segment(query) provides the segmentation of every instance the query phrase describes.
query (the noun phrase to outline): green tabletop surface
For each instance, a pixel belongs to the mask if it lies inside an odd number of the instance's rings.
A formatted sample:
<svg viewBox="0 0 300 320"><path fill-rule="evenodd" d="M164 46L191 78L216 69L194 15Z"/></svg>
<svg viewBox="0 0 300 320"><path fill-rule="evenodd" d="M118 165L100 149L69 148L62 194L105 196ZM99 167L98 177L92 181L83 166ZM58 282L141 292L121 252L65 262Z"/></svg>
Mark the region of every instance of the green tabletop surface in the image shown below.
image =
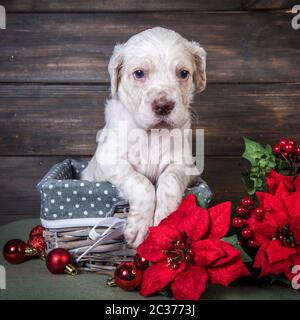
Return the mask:
<svg viewBox="0 0 300 320"><path fill-rule="evenodd" d="M37 259L31 260L19 265L12 265L6 262L1 253L0 260L0 265L4 266L6 270L6 290L0 289L0 299L56 299L60 300L65 299L116 300L131 299L129 300L148 299L170 299L166 297L158 295L146 298L140 296L138 292L128 292L116 287L111 288L106 286L107 276L100 275L89 273L83 273L74 277L66 275L53 275L47 269L44 261ZM237 299L284 299L295 300L300 299L300 292L280 285L264 283L255 284L251 283L240 282L235 283L228 287L216 286L208 286L207 291L203 294L202 299L207 300L217 300L222 299L226 300ZM0 227L0 242L1 250L7 241L14 238L18 238L26 240L31 229L40 222L36 219L28 219L11 223Z"/></svg>

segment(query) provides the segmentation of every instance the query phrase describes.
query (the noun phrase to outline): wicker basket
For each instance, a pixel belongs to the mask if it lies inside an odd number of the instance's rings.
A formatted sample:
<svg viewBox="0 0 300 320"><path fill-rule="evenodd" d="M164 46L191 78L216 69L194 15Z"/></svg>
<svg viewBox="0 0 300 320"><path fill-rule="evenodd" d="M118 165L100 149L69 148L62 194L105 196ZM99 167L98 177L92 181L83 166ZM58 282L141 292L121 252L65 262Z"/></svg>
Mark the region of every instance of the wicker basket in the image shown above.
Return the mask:
<svg viewBox="0 0 300 320"><path fill-rule="evenodd" d="M37 186L41 196L41 222L45 229L44 234L47 246L46 253L55 248L64 248L70 251L74 258L77 266L81 270L99 272L112 270L122 261L127 260L135 254L134 250L127 248L123 235L126 218L129 208L128 201L120 196L117 188L107 181L97 182L79 180L81 171L85 168L85 164L72 159L67 159L53 166ZM200 177L197 185L186 190L186 194L191 193L200 194L207 204L211 201L212 194L207 184Z"/></svg>

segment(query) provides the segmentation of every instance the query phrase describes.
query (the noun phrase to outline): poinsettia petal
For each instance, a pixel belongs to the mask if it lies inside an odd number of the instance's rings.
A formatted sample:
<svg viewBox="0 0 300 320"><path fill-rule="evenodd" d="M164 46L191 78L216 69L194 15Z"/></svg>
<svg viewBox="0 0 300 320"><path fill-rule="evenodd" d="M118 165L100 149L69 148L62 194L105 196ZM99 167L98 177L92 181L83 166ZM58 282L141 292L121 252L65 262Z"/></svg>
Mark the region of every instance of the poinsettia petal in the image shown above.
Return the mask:
<svg viewBox="0 0 300 320"><path fill-rule="evenodd" d="M289 217L293 218L300 214L300 191L299 191L292 193L292 194L284 199L284 203L287 209Z"/></svg>
<svg viewBox="0 0 300 320"><path fill-rule="evenodd" d="M162 250L166 250L172 248L171 241L174 240L181 240L181 236L177 229L169 226L170 225L160 225L156 227L150 227L149 232L145 240L138 246L137 251L141 256L152 262L157 262L161 260L166 258L162 251Z"/></svg>
<svg viewBox="0 0 300 320"><path fill-rule="evenodd" d="M209 214L211 223L210 224L210 228L208 238L220 238L224 237L227 233L230 226L231 212L231 202L227 201L229 202L224 202L209 209Z"/></svg>
<svg viewBox="0 0 300 320"><path fill-rule="evenodd" d="M192 243L191 247L194 257L194 262L199 265L206 266L216 261L222 257L226 254L222 249L219 243L219 242L211 240L212 239L206 239L204 240L200 240L193 243Z"/></svg>
<svg viewBox="0 0 300 320"><path fill-rule="evenodd" d="M300 241L300 213L299 211L299 215L298 215L291 219L291 226L293 233L293 235L296 240L296 241Z"/></svg>
<svg viewBox="0 0 300 320"><path fill-rule="evenodd" d="M186 270L180 273L175 279L171 286L171 289L175 299L178 300L198 300L206 289L207 278L207 274L206 270L202 267L198 265L189 265Z"/></svg>
<svg viewBox="0 0 300 320"><path fill-rule="evenodd" d="M271 274L278 274L287 272L290 268L292 263L292 259L293 255L296 251L292 248L284 247L280 244L278 240L273 240L267 243L260 247L259 251L257 253L254 263L254 268L261 268L261 276L265 276Z"/></svg>
<svg viewBox="0 0 300 320"><path fill-rule="evenodd" d="M209 216L207 210L203 209L196 204L196 198L194 194L188 194L181 204L179 206L175 212L170 215L161 222L161 225L167 224L174 227L178 229L181 234L186 234L189 239L193 240L197 240L203 238L207 232L209 228Z"/></svg>
<svg viewBox="0 0 300 320"><path fill-rule="evenodd" d="M269 245L266 249L267 257L268 255L268 260L270 265L281 261L285 261L291 258L291 256L295 255L297 253L295 249L280 244L279 240L272 240Z"/></svg>
<svg viewBox="0 0 300 320"><path fill-rule="evenodd" d="M193 208L193 211L187 212L182 222L185 234L190 240L195 241L204 238L207 233L209 229L210 221L208 211L197 206Z"/></svg>
<svg viewBox="0 0 300 320"><path fill-rule="evenodd" d="M183 271L186 267L185 263L181 263L178 269L174 270L169 267L166 261L162 261L164 262L154 263L144 271L140 292L143 296L147 296L159 291L166 287L177 275Z"/></svg>
<svg viewBox="0 0 300 320"><path fill-rule="evenodd" d="M264 276L268 274L269 266L268 258L265 249L267 248L269 244L268 243L264 243L259 249L255 257L254 264L253 263L254 268L259 268L261 269L261 273L260 276Z"/></svg>
<svg viewBox="0 0 300 320"><path fill-rule="evenodd" d="M260 245L266 241L269 242L270 239L275 236L278 228L278 225L271 214L267 212L265 212L264 216L262 221L257 219L256 215L252 215L247 221L250 229L251 229L254 234L255 238L255 242L259 245Z"/></svg>
<svg viewBox="0 0 300 320"><path fill-rule="evenodd" d="M277 189L275 193L275 196L280 198L283 199L288 196L290 195L290 193L287 189L285 185L281 182L279 182Z"/></svg>
<svg viewBox="0 0 300 320"><path fill-rule="evenodd" d="M288 213L284 204L281 198L275 196L268 193L264 193L262 197L262 193L258 192L257 191L257 195L260 202L261 198L264 201L259 203L261 204L259 205L263 207L264 211L272 216L278 226L281 226L287 223Z"/></svg>
<svg viewBox="0 0 300 320"><path fill-rule="evenodd" d="M174 228L175 229L182 235L184 234L184 230L183 221L185 217L186 213L186 212L178 210L175 211L162 220L158 226L160 227L167 226L170 228Z"/></svg>
<svg viewBox="0 0 300 320"><path fill-rule="evenodd" d="M275 194L280 183L282 184L282 186L288 193L293 191L294 187L293 182L293 177L291 176L285 176L278 173L275 170L271 169L269 173L266 176L266 181L268 189L268 192L272 194Z"/></svg>
<svg viewBox="0 0 300 320"><path fill-rule="evenodd" d="M195 207L197 207L196 200L196 195L191 193L186 196L179 206L178 205L177 211L189 212L194 210Z"/></svg>
<svg viewBox="0 0 300 320"><path fill-rule="evenodd" d="M241 277L248 276L250 275L250 273L242 261L241 257L236 257L236 258L225 264L218 267L208 267L207 270L208 274L209 282L213 284L220 284L224 286L227 286L232 282Z"/></svg>
<svg viewBox="0 0 300 320"><path fill-rule="evenodd" d="M211 264L212 267L218 267L227 264L236 259L241 257L240 251L236 249L230 244L226 242L219 239L215 239L214 241L216 245L217 245L221 248L223 252L223 256L221 257Z"/></svg>

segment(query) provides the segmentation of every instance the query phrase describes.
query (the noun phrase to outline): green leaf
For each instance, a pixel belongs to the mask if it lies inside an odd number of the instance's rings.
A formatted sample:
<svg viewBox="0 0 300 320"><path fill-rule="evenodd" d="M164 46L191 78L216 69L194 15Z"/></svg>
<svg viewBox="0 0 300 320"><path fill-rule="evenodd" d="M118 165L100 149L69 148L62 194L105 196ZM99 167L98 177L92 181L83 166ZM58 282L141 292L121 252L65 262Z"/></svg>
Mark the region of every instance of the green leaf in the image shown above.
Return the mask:
<svg viewBox="0 0 300 320"><path fill-rule="evenodd" d="M258 143L245 137L244 136L245 150L245 151L242 156L246 159L254 166L257 162L256 160L259 158L261 153L264 153L264 148Z"/></svg>
<svg viewBox="0 0 300 320"><path fill-rule="evenodd" d="M273 154L272 148L270 144L267 144L265 148L265 149L270 155L274 155Z"/></svg>
<svg viewBox="0 0 300 320"><path fill-rule="evenodd" d="M240 245L238 242L238 239L236 234L229 237L225 237L221 239L226 242L231 244L234 248L240 251L242 260L244 263L248 262L252 262L252 260L251 258L244 250Z"/></svg>
<svg viewBox="0 0 300 320"><path fill-rule="evenodd" d="M291 282L286 278L284 274L280 274L278 275L269 275L269 276L271 280L271 284L275 283L276 282L280 282L286 285L291 286Z"/></svg>
<svg viewBox="0 0 300 320"><path fill-rule="evenodd" d="M256 190L255 189L254 183L250 178L248 173L242 173L242 176L241 177L244 184L246 188L247 192L249 195L253 195L254 194Z"/></svg>

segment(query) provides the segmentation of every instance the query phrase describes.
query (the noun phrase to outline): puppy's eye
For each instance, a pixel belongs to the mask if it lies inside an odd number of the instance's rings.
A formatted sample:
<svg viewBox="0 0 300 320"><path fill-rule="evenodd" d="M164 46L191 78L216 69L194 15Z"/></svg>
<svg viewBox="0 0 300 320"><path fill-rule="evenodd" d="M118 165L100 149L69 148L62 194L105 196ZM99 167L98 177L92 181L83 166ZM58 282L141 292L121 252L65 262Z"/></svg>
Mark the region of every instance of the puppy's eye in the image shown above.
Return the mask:
<svg viewBox="0 0 300 320"><path fill-rule="evenodd" d="M179 76L181 79L187 79L189 75L189 71L185 70L181 70Z"/></svg>
<svg viewBox="0 0 300 320"><path fill-rule="evenodd" d="M143 70L137 70L133 73L135 78L137 79L141 79L145 77L145 74Z"/></svg>

